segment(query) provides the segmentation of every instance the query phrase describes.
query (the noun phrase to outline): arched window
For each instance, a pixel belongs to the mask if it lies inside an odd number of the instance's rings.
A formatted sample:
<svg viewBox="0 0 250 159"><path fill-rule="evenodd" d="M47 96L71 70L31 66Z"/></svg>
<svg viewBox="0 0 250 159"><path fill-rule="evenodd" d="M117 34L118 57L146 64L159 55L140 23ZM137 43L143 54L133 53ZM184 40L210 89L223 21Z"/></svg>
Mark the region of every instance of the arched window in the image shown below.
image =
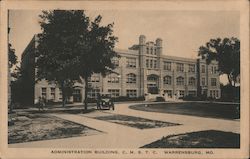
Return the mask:
<svg viewBox="0 0 250 159"><path fill-rule="evenodd" d="M181 77L177 77L177 85L184 85L184 78L180 76Z"/></svg>
<svg viewBox="0 0 250 159"><path fill-rule="evenodd" d="M171 85L171 76L165 76L163 80L164 84Z"/></svg>
<svg viewBox="0 0 250 159"><path fill-rule="evenodd" d="M128 73L130 74L127 74L127 83L136 83L136 75L132 73Z"/></svg>
<svg viewBox="0 0 250 159"><path fill-rule="evenodd" d="M195 84L195 78L194 77L190 77L188 82L190 86L191 85L194 86Z"/></svg>

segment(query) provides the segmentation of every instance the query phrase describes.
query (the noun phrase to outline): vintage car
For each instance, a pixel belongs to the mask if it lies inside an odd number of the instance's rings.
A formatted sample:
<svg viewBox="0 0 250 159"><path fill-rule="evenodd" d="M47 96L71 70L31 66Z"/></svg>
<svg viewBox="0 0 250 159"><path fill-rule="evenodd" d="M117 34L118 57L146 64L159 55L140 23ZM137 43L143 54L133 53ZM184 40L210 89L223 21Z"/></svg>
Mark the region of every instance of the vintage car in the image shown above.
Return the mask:
<svg viewBox="0 0 250 159"><path fill-rule="evenodd" d="M111 94L100 94L98 95L97 104L97 109L107 109L111 110L110 109L114 110L114 105L113 101L111 97Z"/></svg>

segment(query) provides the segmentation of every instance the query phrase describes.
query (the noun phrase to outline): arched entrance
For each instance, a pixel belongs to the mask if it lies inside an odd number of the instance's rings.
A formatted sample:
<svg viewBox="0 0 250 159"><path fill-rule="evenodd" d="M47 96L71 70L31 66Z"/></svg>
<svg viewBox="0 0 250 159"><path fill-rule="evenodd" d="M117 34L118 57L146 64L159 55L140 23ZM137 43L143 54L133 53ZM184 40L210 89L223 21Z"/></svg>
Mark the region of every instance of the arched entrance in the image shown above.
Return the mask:
<svg viewBox="0 0 250 159"><path fill-rule="evenodd" d="M148 75L147 78L147 87L148 93L154 94L158 94L159 92L159 76L158 76L154 74L150 74L152 75Z"/></svg>

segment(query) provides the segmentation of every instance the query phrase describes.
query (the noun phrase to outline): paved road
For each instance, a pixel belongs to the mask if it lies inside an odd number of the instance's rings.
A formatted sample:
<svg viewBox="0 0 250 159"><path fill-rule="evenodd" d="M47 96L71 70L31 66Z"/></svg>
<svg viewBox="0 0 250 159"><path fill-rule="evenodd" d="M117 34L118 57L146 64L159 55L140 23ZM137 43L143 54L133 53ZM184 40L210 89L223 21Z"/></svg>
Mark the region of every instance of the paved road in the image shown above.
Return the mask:
<svg viewBox="0 0 250 159"><path fill-rule="evenodd" d="M240 122L236 120L229 120L210 118L197 117L191 116L171 114L167 114L152 112L146 112L135 110L129 109L128 106L134 103L126 104L122 103L120 104L116 104L116 110L114 111L109 110L103 111L97 111L86 114L58 114L54 113L50 115L81 124L83 124L89 127L99 130L103 132L98 135L87 136L67 138L61 139L40 141L24 143L14 144L8 145L11 147L34 147L77 148L138 148L146 144L148 144L170 134L177 134L196 131L207 130L218 130L230 132L239 133L240 131ZM149 129L139 129L126 126L105 121L94 119L93 117L99 116L110 115L110 113L140 117L149 119L181 124L182 125L159 128Z"/></svg>

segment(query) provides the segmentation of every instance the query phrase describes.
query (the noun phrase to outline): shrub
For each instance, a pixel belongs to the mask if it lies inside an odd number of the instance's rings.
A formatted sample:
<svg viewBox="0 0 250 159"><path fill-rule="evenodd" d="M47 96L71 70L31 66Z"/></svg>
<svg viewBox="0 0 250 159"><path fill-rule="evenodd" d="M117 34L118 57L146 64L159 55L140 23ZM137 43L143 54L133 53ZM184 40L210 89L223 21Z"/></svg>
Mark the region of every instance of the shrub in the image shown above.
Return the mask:
<svg viewBox="0 0 250 159"><path fill-rule="evenodd" d="M186 96L185 97L184 95L183 100L191 101L194 101L199 100L199 97L188 95Z"/></svg>
<svg viewBox="0 0 250 159"><path fill-rule="evenodd" d="M156 101L159 102L164 102L166 100L162 97L156 97Z"/></svg>

